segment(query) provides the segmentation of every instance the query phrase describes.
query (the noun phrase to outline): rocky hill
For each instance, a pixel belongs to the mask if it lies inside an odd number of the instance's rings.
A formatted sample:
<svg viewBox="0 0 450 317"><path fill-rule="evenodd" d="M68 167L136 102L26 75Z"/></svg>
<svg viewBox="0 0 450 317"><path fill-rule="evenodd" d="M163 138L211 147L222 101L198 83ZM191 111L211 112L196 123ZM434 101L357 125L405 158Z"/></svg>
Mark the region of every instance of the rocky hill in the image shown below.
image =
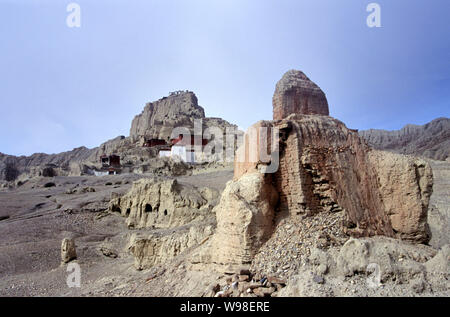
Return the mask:
<svg viewBox="0 0 450 317"><path fill-rule="evenodd" d="M29 173L35 175L41 175L44 169L49 168L54 169L54 173L65 174L69 174L71 164L77 162L85 161L94 153L95 149L89 149L85 147L79 147L70 151L54 154L36 153L30 156L18 156L20 157L0 153L0 180L13 181L20 175L24 173Z"/></svg>
<svg viewBox="0 0 450 317"><path fill-rule="evenodd" d="M197 98L193 92L182 92L174 93L168 97L164 97L155 102L147 103L142 112L133 119L130 131L130 137L139 137L144 136L148 138L152 138L168 140L170 138L172 130L176 127L185 126L192 127L195 119L201 119L205 118L205 113L203 108L199 106Z"/></svg>
<svg viewBox="0 0 450 317"><path fill-rule="evenodd" d="M158 159L158 152L153 148L142 147L146 139L161 139L168 141L172 138L179 135L172 135L175 128L183 127L193 134L210 132L210 141L212 145L215 138L214 132L217 128L224 133L228 130L239 133L236 126L220 118L206 118L204 109L199 104L196 95L189 91L181 91L173 93L154 102L147 103L141 114L137 115L132 122L129 137L119 136L105 142L99 146L91 149L81 147L65 152L57 154L51 154L37 153L30 156L13 156L0 153L0 181L12 181L17 179L38 176L78 176L86 174L90 169L99 167L99 156L115 154L120 155L122 163L126 165L127 171L143 173L161 165Z"/></svg>
<svg viewBox="0 0 450 317"><path fill-rule="evenodd" d="M147 103L142 112L133 119L130 131L130 138L134 140L141 139L161 139L167 141L178 136L174 131L175 128L187 128L192 135L204 134L209 129L212 134L214 129L220 129L224 135L227 128L237 131L237 126L230 123L220 118L206 117L204 108L198 105L198 100L195 94L190 91L172 92L169 97L164 97L155 102Z"/></svg>
<svg viewBox="0 0 450 317"><path fill-rule="evenodd" d="M377 149L385 150L403 154L407 154L425 157L437 160L445 160L450 157L450 119L442 117L434 120L424 125L407 125L400 130L395 131L391 131L372 129L358 132L360 135L368 141L369 145Z"/></svg>

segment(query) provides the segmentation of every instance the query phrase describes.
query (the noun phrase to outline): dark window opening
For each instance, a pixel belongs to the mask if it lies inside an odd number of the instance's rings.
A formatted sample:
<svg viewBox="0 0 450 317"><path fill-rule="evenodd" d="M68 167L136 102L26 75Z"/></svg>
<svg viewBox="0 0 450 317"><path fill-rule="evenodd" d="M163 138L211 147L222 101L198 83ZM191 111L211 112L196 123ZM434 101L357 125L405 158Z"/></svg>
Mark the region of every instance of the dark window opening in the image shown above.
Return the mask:
<svg viewBox="0 0 450 317"><path fill-rule="evenodd" d="M150 204L146 204L145 208L145 212L152 212L152 206Z"/></svg>
<svg viewBox="0 0 450 317"><path fill-rule="evenodd" d="M47 177L52 177L56 176L56 174L53 168L51 167L48 167L44 168L42 172L42 176Z"/></svg>
<svg viewBox="0 0 450 317"><path fill-rule="evenodd" d="M167 210L164 210L164 214L166 217L167 213Z"/></svg>

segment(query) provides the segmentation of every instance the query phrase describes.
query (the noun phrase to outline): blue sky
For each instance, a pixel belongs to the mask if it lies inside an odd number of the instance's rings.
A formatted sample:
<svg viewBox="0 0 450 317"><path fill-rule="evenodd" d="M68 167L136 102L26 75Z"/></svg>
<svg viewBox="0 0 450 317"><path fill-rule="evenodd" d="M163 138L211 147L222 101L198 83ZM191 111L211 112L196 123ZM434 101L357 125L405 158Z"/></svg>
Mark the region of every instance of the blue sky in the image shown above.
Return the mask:
<svg viewBox="0 0 450 317"><path fill-rule="evenodd" d="M345 122L348 127L362 129L372 128L397 129L408 123L423 124L435 118L450 115L450 0L413 1L403 0L375 1L381 5L381 28L368 28L366 6L373 1L357 0L134 0L0 0L0 152L17 155L28 155L35 152L57 153L81 146L93 147L118 135L128 135L132 117L141 112L146 102L156 100L172 91L189 89L195 92L207 116L221 117L244 128L259 120L272 118L272 97L275 85L286 70L301 69L323 89L327 96L331 115ZM66 7L72 1L81 6L81 28L69 28L66 24Z"/></svg>

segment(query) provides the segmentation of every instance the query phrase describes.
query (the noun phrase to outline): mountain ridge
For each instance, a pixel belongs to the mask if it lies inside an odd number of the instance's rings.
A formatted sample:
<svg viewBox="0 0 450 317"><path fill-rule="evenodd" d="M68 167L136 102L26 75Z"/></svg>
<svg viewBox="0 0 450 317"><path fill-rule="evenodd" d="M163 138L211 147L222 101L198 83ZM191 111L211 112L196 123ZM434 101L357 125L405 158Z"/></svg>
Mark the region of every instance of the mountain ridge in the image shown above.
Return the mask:
<svg viewBox="0 0 450 317"><path fill-rule="evenodd" d="M407 124L399 130L392 130L372 129L359 131L359 133L368 143L368 144L376 149L389 151L409 155L419 156L444 161L450 157L450 119L445 117L439 117L423 125Z"/></svg>

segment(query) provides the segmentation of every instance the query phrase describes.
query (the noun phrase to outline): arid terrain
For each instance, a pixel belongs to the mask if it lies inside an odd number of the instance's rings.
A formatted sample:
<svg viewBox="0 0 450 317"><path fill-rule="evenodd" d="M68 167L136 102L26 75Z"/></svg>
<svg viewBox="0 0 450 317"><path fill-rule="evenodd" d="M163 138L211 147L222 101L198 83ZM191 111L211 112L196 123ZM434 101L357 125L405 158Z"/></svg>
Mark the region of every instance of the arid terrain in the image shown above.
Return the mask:
<svg viewBox="0 0 450 317"><path fill-rule="evenodd" d="M177 92L145 106L144 111L133 120L129 136L113 139L94 149L81 148L55 155L37 154L30 157L0 156L0 296L205 296L228 297L327 296L450 296L450 162L448 156L448 119L442 118L422 128L430 133L417 141L418 128L402 129L399 133L362 132L347 128L343 122L329 116L328 103L323 91L300 71L290 70L277 83L273 99L273 120L256 122L244 135L233 125L219 118L206 118L193 92ZM207 163L187 163L159 156L173 139L172 130L180 126L193 130L199 118L203 130L214 126L233 129L232 141L243 137L239 148L233 144L234 163L220 161L215 151ZM74 262L80 266L81 287L69 287L67 267ZM251 159L251 148L259 151L272 149L267 158ZM426 140L437 135L441 140L432 144ZM209 143L225 148L216 138ZM279 139L263 132L278 132ZM122 163L113 165L115 157L120 157Z"/></svg>
<svg viewBox="0 0 450 317"><path fill-rule="evenodd" d="M123 193L130 189L133 181L153 175L130 175L125 175L94 177L96 176L76 177L58 176L54 178L36 178L16 190L1 190L0 195L0 217L4 220L0 222L2 239L1 244L0 271L1 269L0 296L61 296L84 295L132 295L129 289L133 286L127 282L132 280L135 286L145 283L150 273L143 271L138 271L133 267L134 258L126 249L127 237L132 231L128 229L122 216L115 213L107 213L108 203L112 192ZM60 248L62 239L67 237L75 239L78 259L82 272L82 288L69 288L66 283L67 274L65 265L61 265ZM188 177L178 177L179 182L201 187L206 186L222 191L226 182L232 178L232 168L212 171ZM44 185L50 181L56 183L54 187L45 188ZM114 256L104 254L102 248L110 250ZM75 188L81 191L69 194ZM142 292L134 295L152 295ZM87 188L96 192L83 192Z"/></svg>
<svg viewBox="0 0 450 317"><path fill-rule="evenodd" d="M4 190L0 192L1 217L10 216L0 222L0 230L2 235L0 265L1 272L0 296L202 296L213 283L226 284L226 274L208 271L197 271L187 259L191 250L187 250L172 260L148 270L135 270L133 255L127 250L127 237L134 231L127 229L123 216L105 211L111 192L125 193L131 186L131 181L152 175L119 175L99 177L56 177L52 180L57 186L48 188L43 187L50 179L39 178L15 190ZM399 266L404 261L417 266L422 266L441 250L445 250L447 258L442 257L429 265L429 269L418 272L397 272L379 288L367 287L367 274L356 274L352 276L325 276L324 284L315 283L313 279L321 263L315 264L315 256L299 256L295 259L275 256L277 249L284 249L283 243L296 244L288 240L295 225L301 228L317 222L323 223L324 219L318 217L305 224L285 224L277 238L278 246L268 245L263 248L274 254L270 259L257 257L255 262L269 272L269 266L275 266L275 272L289 264L285 276L293 275L296 289L286 295L325 296L413 296L417 295L436 296L449 296L449 281L443 277L448 278L448 256L450 207L450 164L445 162L432 162L435 179L435 187L431 199L433 208L428 217L432 231L431 246L415 246L407 244L397 246L390 240L400 257L392 259L392 265ZM60 250L61 240L67 237L75 238L78 259L82 272L81 288L69 288L66 283L67 276L66 265L61 265ZM232 168L186 177L178 177L180 182L202 187L207 185L222 192L226 182L232 178ZM72 188L94 188L96 192L66 194ZM418 262L411 262L410 253L424 257ZM305 244L314 243L314 239L305 239ZM382 239L373 241L383 246ZM91 209L89 205L93 202L97 205ZM110 250L110 255L102 250ZM336 254L340 248L336 247Z"/></svg>

